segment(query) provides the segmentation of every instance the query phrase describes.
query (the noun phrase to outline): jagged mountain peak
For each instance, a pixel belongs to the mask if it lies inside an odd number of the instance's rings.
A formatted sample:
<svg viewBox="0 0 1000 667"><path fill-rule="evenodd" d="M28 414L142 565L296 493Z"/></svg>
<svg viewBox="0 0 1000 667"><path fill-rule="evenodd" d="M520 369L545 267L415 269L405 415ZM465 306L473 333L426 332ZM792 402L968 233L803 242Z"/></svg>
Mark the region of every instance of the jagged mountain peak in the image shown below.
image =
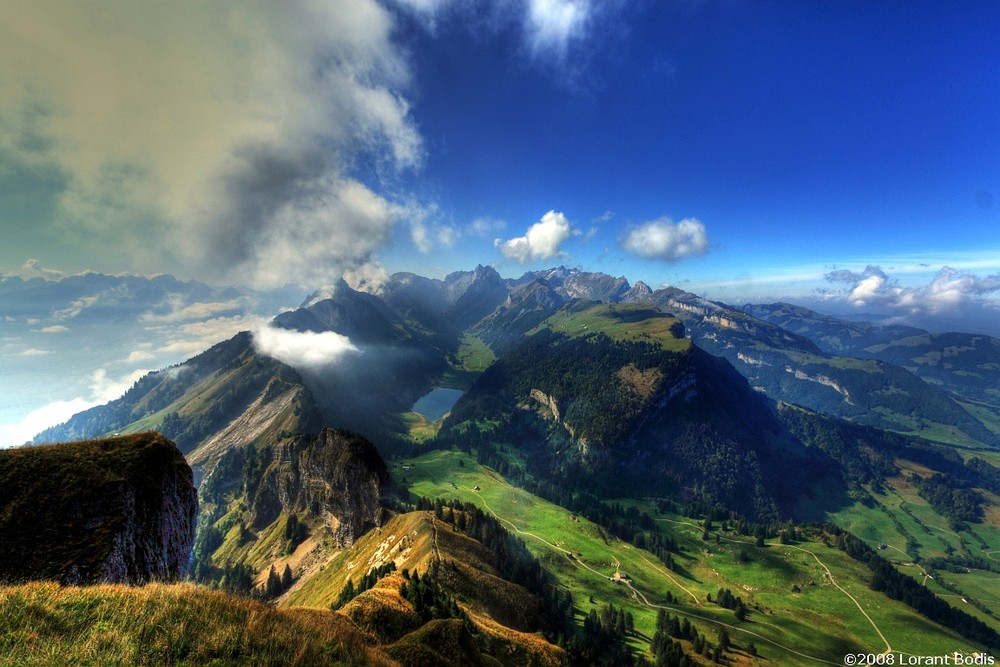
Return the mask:
<svg viewBox="0 0 1000 667"><path fill-rule="evenodd" d="M454 304L465 295L476 285L494 288L506 289L504 280L493 267L479 264L471 271L461 271L448 274L443 281L446 297L450 304Z"/></svg>
<svg viewBox="0 0 1000 667"><path fill-rule="evenodd" d="M348 294L357 292L351 288L347 282L342 277L330 285L322 287L307 296L300 306L300 308L308 308L320 302L338 298Z"/></svg>
<svg viewBox="0 0 1000 667"><path fill-rule="evenodd" d="M628 302L638 302L646 300L652 295L653 291L647 284L641 281L636 281L629 290L626 291L622 296L622 300Z"/></svg>
<svg viewBox="0 0 1000 667"><path fill-rule="evenodd" d="M332 331L348 337L357 342L383 343L402 340L408 337L402 318L381 297L355 290L342 279L332 286L319 291L307 300L308 305L295 310L282 313L273 319L274 325L290 330L319 332Z"/></svg>
<svg viewBox="0 0 1000 667"><path fill-rule="evenodd" d="M627 279L623 276L616 277L600 272L588 272L575 268L567 268L563 266L527 273L514 282L519 285L527 283L535 279L543 279L561 294L568 298L577 298L596 301L620 301L632 288Z"/></svg>

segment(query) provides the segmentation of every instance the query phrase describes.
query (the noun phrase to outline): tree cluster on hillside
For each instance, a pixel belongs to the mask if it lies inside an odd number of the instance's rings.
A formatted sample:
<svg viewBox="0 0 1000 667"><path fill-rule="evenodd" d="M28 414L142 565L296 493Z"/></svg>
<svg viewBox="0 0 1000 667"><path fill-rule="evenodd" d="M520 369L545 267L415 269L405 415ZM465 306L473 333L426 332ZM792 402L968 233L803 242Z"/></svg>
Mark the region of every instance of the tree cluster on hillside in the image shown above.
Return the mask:
<svg viewBox="0 0 1000 667"><path fill-rule="evenodd" d="M885 478L898 472L892 453L903 447L903 438L874 428L861 426L785 404L780 404L779 415L785 426L803 442L828 454L840 464L840 474L849 488L858 489L864 485L880 485Z"/></svg>
<svg viewBox="0 0 1000 667"><path fill-rule="evenodd" d="M217 587L230 594L242 597L253 597L255 590L255 571L248 565L242 563L238 563L233 565L228 565L220 570L220 577L217 582Z"/></svg>
<svg viewBox="0 0 1000 667"><path fill-rule="evenodd" d="M264 585L264 595L266 599L273 600L281 595L290 588L294 580L290 565L286 564L280 576L273 565L270 567L268 575Z"/></svg>
<svg viewBox="0 0 1000 667"><path fill-rule="evenodd" d="M527 338L523 344L496 362L482 374L473 390L456 405L448 422L455 423L493 412L535 389L540 390L562 405L560 418L572 427L578 438L604 445L617 444L627 435L644 410L647 400L617 376L621 369L631 365L641 372L656 368L668 381L682 365L682 356L650 343L618 341L601 334L573 338L545 329Z"/></svg>
<svg viewBox="0 0 1000 667"><path fill-rule="evenodd" d="M284 531L285 546L284 550L286 554L291 554L309 535L309 530L305 523L300 522L296 514L292 513L288 515Z"/></svg>
<svg viewBox="0 0 1000 667"><path fill-rule="evenodd" d="M714 648L688 619L673 615L661 608L657 612L656 629L651 641L650 648L655 657L654 667L694 667L700 663L684 652L683 646L676 639L685 640L691 642L693 652L712 658Z"/></svg>
<svg viewBox="0 0 1000 667"><path fill-rule="evenodd" d="M402 572L404 581L399 590L401 596L408 600L416 612L425 623L433 619L446 619L453 618L468 621L468 617L458 606L456 600L445 591L441 586L434 568L437 563L435 560L422 578L415 569L412 573L405 568Z"/></svg>
<svg viewBox="0 0 1000 667"><path fill-rule="evenodd" d="M631 613L616 607L611 603L591 610L584 619L582 634L574 641L570 642L567 648L575 664L603 667L626 667L639 664L627 645L627 637L634 633L634 620Z"/></svg>
<svg viewBox="0 0 1000 667"><path fill-rule="evenodd" d="M746 620L749 613L748 608L742 598L734 594L727 587L720 588L714 601L718 605L733 611L737 620L742 621Z"/></svg>
<svg viewBox="0 0 1000 667"><path fill-rule="evenodd" d="M983 487L995 494L1000 495L1000 469L990 464L980 457L972 457L965 465L979 476L979 481Z"/></svg>
<svg viewBox="0 0 1000 667"><path fill-rule="evenodd" d="M978 522L982 520L984 513L982 505L985 499L980 493L970 488L955 476L947 474L936 473L930 477L910 476L910 480L916 488L919 495L926 500L937 513L949 519L952 530L962 530L967 528L966 522Z"/></svg>

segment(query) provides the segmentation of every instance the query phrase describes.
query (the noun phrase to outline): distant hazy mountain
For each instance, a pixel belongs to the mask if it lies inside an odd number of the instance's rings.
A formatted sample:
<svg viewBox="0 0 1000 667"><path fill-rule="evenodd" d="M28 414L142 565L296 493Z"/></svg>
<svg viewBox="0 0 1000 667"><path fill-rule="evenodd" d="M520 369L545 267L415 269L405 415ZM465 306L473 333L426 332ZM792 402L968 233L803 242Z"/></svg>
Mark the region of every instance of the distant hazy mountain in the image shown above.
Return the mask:
<svg viewBox="0 0 1000 667"><path fill-rule="evenodd" d="M796 334L810 339L824 352L830 354L850 354L859 352L870 346L896 339L928 333L922 329L895 324L882 324L858 321L847 321L822 314L804 307L784 303L745 305L740 310L756 318L770 322Z"/></svg>
<svg viewBox="0 0 1000 667"><path fill-rule="evenodd" d="M925 380L963 398L984 403L1000 411L1000 339L978 334L958 333L932 333L912 327L843 321L807 309L788 304L746 305L744 311L812 339L825 352L875 359L904 368Z"/></svg>
<svg viewBox="0 0 1000 667"><path fill-rule="evenodd" d="M560 267L526 274L515 280L503 280L492 268L479 266L473 271L452 273L442 281L403 273L392 276L379 296L354 290L343 281L308 298L301 308L278 315L273 324L294 332L334 332L349 337L359 351L331 367L298 369L327 421L371 434L378 443L406 431L398 417L421 395L440 382L466 384L455 375L457 356L476 338L500 355L524 341L527 334L568 302L576 300L651 304L681 319L690 338L702 349L726 359L756 388L771 398L874 426L925 435L939 440L1000 446L997 411L999 370L997 339L959 334L927 334L915 329L843 322L805 309L782 305L735 308L672 287L653 291L639 282L634 287L624 278ZM91 430L73 437L98 435Z"/></svg>
<svg viewBox="0 0 1000 667"><path fill-rule="evenodd" d="M957 402L958 396L939 384L926 382L909 369L874 357L871 353L855 354L850 352L834 354L825 351L820 343L800 334L801 327L785 328L778 323L787 321L778 317L775 322L758 318L740 309L671 288L653 292L649 300L665 311L676 313L685 323L692 338L709 352L726 358L756 387L774 399L797 404L822 412L882 428L923 434L936 439L1000 446L1000 434ZM875 332L875 326L858 329Z"/></svg>

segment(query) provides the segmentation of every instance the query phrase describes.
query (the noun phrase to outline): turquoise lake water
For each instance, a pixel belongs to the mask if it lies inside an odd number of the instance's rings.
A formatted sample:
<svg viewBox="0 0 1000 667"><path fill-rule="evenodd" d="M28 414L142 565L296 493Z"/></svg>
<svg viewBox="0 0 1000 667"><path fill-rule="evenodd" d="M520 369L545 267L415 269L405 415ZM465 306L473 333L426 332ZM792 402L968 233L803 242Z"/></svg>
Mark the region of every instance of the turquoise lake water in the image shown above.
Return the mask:
<svg viewBox="0 0 1000 667"><path fill-rule="evenodd" d="M416 412L422 415L432 423L437 421L443 417L454 405L464 392L462 390L443 388L435 388L427 394L419 399L412 408L412 411Z"/></svg>

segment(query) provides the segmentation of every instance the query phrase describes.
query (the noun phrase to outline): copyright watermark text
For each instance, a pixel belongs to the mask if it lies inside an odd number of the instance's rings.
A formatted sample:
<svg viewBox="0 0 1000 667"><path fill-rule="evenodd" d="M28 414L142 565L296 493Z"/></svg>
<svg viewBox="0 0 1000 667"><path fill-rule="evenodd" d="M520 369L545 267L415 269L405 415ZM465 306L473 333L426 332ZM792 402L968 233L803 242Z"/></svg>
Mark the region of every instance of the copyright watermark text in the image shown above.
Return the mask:
<svg viewBox="0 0 1000 667"><path fill-rule="evenodd" d="M957 651L952 653L943 655L916 655L898 652L888 652L879 654L869 653L850 653L845 655L843 661L846 666L850 667L859 666L891 666L895 667L924 666L992 666L998 664L996 658L990 654L980 653L965 653Z"/></svg>

